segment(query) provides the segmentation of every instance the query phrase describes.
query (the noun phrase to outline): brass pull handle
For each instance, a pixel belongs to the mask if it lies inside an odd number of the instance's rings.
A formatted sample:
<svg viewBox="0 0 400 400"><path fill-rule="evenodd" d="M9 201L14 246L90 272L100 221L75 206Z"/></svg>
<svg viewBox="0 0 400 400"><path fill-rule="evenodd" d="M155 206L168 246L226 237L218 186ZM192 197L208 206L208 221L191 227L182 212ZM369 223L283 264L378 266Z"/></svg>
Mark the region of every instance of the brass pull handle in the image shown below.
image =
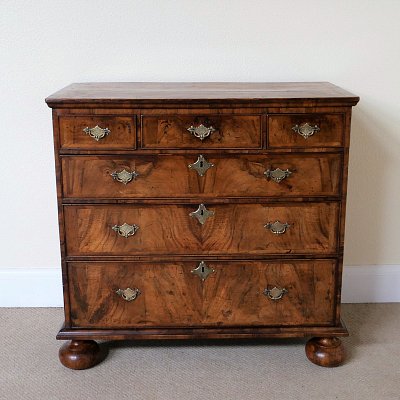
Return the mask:
<svg viewBox="0 0 400 400"><path fill-rule="evenodd" d="M301 135L304 139L308 139L310 137L316 132L320 131L320 128L316 125L312 126L308 123L303 123L305 124L297 125L297 124L292 127L292 130Z"/></svg>
<svg viewBox="0 0 400 400"><path fill-rule="evenodd" d="M279 183L283 180L288 177L293 173L287 169L286 170L282 170L279 168L274 169L276 170L269 170L269 169L264 172L264 175L266 175L266 177L271 179L276 182Z"/></svg>
<svg viewBox="0 0 400 400"><path fill-rule="evenodd" d="M189 213L189 216L192 217L197 218L198 221L203 225L209 217L210 217L214 216L215 212L210 210L207 210L204 204L200 204L197 210L194 212Z"/></svg>
<svg viewBox="0 0 400 400"><path fill-rule="evenodd" d="M280 221L276 221L273 223L269 222L263 226L265 227L265 228L270 230L272 233L277 234L284 234L286 231L291 225L287 223L281 223Z"/></svg>
<svg viewBox="0 0 400 400"><path fill-rule="evenodd" d="M95 127L91 128L87 127L83 129L83 131L95 140L98 141L111 133L111 131L107 128L102 128L97 125Z"/></svg>
<svg viewBox="0 0 400 400"><path fill-rule="evenodd" d="M126 185L128 183L135 179L140 175L135 171L130 172L124 169L123 170L119 172L115 171L110 174L111 175L113 179Z"/></svg>
<svg viewBox="0 0 400 400"><path fill-rule="evenodd" d="M192 125L187 130L202 141L215 131L215 130L212 126L206 127L205 125L201 124L197 126L196 127Z"/></svg>
<svg viewBox="0 0 400 400"><path fill-rule="evenodd" d="M112 228L113 230L119 234L119 235L124 237L127 238L130 236L132 236L136 233L139 228L136 224L130 225L126 223L122 224L124 225L114 225Z"/></svg>
<svg viewBox="0 0 400 400"><path fill-rule="evenodd" d="M204 282L210 274L214 273L216 271L212 268L208 267L206 263L203 261L201 261L197 267L190 272L196 275L200 278L202 282Z"/></svg>
<svg viewBox="0 0 400 400"><path fill-rule="evenodd" d="M213 163L209 163L204 157L203 155L199 155L197 161L193 163L188 165L188 168L196 170L199 176L204 176L204 175L209 168L214 167L214 165Z"/></svg>
<svg viewBox="0 0 400 400"><path fill-rule="evenodd" d="M138 288L134 288L132 289L128 287L127 289L120 289L116 290L116 294L120 296L125 300L129 302L135 300L141 292L140 291Z"/></svg>
<svg viewBox="0 0 400 400"><path fill-rule="evenodd" d="M282 299L283 296L287 293L288 293L288 290L284 288L273 287L272 289L265 288L263 292L263 294L269 298L270 299L276 301Z"/></svg>

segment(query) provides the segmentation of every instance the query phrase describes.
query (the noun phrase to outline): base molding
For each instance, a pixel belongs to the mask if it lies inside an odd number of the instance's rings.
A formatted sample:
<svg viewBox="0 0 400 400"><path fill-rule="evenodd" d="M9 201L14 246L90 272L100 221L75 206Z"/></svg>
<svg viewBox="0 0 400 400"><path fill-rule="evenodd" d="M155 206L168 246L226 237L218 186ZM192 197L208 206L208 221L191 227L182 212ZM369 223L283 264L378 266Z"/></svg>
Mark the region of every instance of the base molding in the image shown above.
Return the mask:
<svg viewBox="0 0 400 400"><path fill-rule="evenodd" d="M0 269L0 307L63 307L61 272L60 268L35 269L31 268L10 268ZM358 266L345 266L343 276L342 303L371 303L400 302L400 291L392 289L400 286L400 265L362 265Z"/></svg>
<svg viewBox="0 0 400 400"><path fill-rule="evenodd" d="M267 327L226 327L222 328L218 327L163 328L127 329L96 329L68 328L62 327L57 336L57 340L163 340L172 340L177 339L181 340L200 339L241 339L274 338L301 338L313 336L333 337L340 336L349 336L348 330L342 321L338 326L323 326Z"/></svg>

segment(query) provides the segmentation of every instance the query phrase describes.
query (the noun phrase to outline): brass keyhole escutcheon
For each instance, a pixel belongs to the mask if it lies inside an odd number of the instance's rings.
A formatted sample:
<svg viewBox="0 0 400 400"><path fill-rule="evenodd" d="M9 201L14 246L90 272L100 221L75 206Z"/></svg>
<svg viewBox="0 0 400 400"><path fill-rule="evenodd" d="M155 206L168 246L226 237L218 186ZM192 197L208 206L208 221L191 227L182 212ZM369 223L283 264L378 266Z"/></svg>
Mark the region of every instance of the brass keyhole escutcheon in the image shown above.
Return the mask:
<svg viewBox="0 0 400 400"><path fill-rule="evenodd" d="M200 224L204 224L208 218L214 216L215 212L211 210L207 210L207 209L204 204L200 204L197 210L195 211L190 213L189 216L192 217L197 218Z"/></svg>
<svg viewBox="0 0 400 400"><path fill-rule="evenodd" d="M190 272L198 276L201 280L203 282L207 279L209 275L215 272L213 268L208 267L206 263L203 261L201 261L197 267Z"/></svg>
<svg viewBox="0 0 400 400"><path fill-rule="evenodd" d="M205 159L203 155L199 155L197 160L193 163L188 165L188 169L193 169L197 172L199 176L203 177L209 168L215 167L214 166L214 164L209 162Z"/></svg>

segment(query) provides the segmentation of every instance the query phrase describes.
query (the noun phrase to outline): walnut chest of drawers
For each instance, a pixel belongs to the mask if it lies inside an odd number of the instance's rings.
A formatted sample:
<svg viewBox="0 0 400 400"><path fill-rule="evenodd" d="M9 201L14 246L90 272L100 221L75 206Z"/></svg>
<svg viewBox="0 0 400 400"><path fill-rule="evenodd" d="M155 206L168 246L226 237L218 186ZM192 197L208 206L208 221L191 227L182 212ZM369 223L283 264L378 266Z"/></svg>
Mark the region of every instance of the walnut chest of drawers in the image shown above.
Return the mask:
<svg viewBox="0 0 400 400"><path fill-rule="evenodd" d="M102 359L96 340L311 337L306 346L306 354L311 361L321 366L336 366L344 360L344 350L339 337L349 335L340 318L340 305L348 158L351 110L359 98L329 83L89 83L71 85L45 99L53 111L54 133L65 312L65 323L56 338L69 341L60 348L60 360L65 366L76 369L90 368Z"/></svg>

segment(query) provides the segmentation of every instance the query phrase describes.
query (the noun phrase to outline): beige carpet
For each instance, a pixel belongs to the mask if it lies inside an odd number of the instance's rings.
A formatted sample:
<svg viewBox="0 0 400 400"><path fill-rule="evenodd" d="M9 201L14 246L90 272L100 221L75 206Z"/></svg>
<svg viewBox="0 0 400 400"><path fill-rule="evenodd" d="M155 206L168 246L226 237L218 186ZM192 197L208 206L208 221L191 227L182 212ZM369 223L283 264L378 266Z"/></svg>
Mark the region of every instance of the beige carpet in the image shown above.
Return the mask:
<svg viewBox="0 0 400 400"><path fill-rule="evenodd" d="M352 335L344 340L349 354L347 362L339 368L330 369L318 367L310 363L305 357L303 340L228 343L224 342L142 343L114 342L109 344L109 356L103 363L89 370L73 371L65 368L59 363L57 354L60 343L53 338L62 321L62 309L0 309L0 331L3 341L0 352L0 400L11 400L116 399L175 400L204 399L233 400L238 399L311 400L340 399L400 400L400 304L359 304L343 306L343 316Z"/></svg>

